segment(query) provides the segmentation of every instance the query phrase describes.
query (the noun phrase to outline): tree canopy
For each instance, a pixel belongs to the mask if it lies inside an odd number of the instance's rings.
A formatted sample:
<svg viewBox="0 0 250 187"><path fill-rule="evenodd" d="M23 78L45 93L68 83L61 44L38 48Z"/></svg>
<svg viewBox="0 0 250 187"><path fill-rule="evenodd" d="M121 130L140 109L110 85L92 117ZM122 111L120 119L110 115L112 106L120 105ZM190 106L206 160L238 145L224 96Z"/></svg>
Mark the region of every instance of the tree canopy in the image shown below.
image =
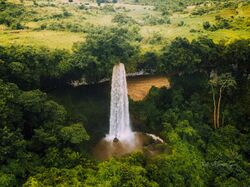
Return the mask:
<svg viewBox="0 0 250 187"><path fill-rule="evenodd" d="M74 57L73 62L79 74L84 76L87 82L97 82L104 78L110 77L113 65L120 62L125 64L129 62L132 64L133 59L138 53L138 47L136 44L136 40L138 40L138 35L137 30L130 30L126 28L122 27L116 27L112 28L102 28L97 30L92 33L89 33L85 42L76 45L74 49Z"/></svg>

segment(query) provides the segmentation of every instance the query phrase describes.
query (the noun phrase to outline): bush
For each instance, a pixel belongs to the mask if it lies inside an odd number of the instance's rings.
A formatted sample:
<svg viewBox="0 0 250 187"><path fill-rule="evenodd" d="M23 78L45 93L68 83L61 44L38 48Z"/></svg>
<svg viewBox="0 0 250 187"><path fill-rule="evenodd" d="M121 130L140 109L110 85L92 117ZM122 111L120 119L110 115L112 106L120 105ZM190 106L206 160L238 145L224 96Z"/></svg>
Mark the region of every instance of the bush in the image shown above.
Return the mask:
<svg viewBox="0 0 250 187"><path fill-rule="evenodd" d="M216 23L217 28L222 29L229 29L231 27L229 21L230 20L224 19L220 19L217 23L217 25Z"/></svg>
<svg viewBox="0 0 250 187"><path fill-rule="evenodd" d="M66 17L72 16L72 14L66 10L63 10L63 16Z"/></svg>
<svg viewBox="0 0 250 187"><path fill-rule="evenodd" d="M205 22L203 22L203 28L206 29L204 30L215 31L219 29L229 29L231 26L229 22L230 21L219 16L216 16L215 19L217 21L216 24L212 25L207 21Z"/></svg>
<svg viewBox="0 0 250 187"><path fill-rule="evenodd" d="M63 17L65 16L62 14L55 14L49 17L52 19L64 18Z"/></svg>
<svg viewBox="0 0 250 187"><path fill-rule="evenodd" d="M87 6L82 4L83 5L81 5L77 7L81 10L88 10L89 8Z"/></svg>
<svg viewBox="0 0 250 187"><path fill-rule="evenodd" d="M178 24L178 26L184 26L185 22L184 21L180 21Z"/></svg>
<svg viewBox="0 0 250 187"><path fill-rule="evenodd" d="M200 15L200 16L205 14L209 12L209 10L204 8L199 8L195 9L191 14L194 15Z"/></svg>
<svg viewBox="0 0 250 187"><path fill-rule="evenodd" d="M115 9L113 5L106 5L102 7L101 10L105 11L106 12L115 12Z"/></svg>
<svg viewBox="0 0 250 187"><path fill-rule="evenodd" d="M196 33L201 32L200 30L192 29L188 32L192 33Z"/></svg>
<svg viewBox="0 0 250 187"><path fill-rule="evenodd" d="M3 1L1 1L0 4L0 24L3 24L14 29L23 29L23 28L20 23L22 20L23 19L22 16L24 14L25 10L23 6L22 5L18 5L10 3Z"/></svg>
<svg viewBox="0 0 250 187"><path fill-rule="evenodd" d="M26 28L19 22L15 22L17 23L12 23L10 26L10 28L16 30L20 30Z"/></svg>
<svg viewBox="0 0 250 187"><path fill-rule="evenodd" d="M220 15L216 15L215 18L216 21L221 21L219 20L223 19Z"/></svg>
<svg viewBox="0 0 250 187"><path fill-rule="evenodd" d="M113 22L120 24L137 24L137 23L133 18L128 16L124 14L119 14L115 15L116 16L112 19L112 23Z"/></svg>
<svg viewBox="0 0 250 187"><path fill-rule="evenodd" d="M154 33L152 37L149 38L148 43L152 45L159 44L163 41L164 38L163 37L159 32L155 32L157 33Z"/></svg>
<svg viewBox="0 0 250 187"><path fill-rule="evenodd" d="M208 30L211 26L209 22L207 21L205 22L203 22L203 28L206 30Z"/></svg>
<svg viewBox="0 0 250 187"><path fill-rule="evenodd" d="M143 18L144 22L144 24L152 25L156 25L169 24L171 23L169 18L165 16L163 17L156 17L151 15L147 15L147 16Z"/></svg>
<svg viewBox="0 0 250 187"><path fill-rule="evenodd" d="M43 23L45 24L40 25L40 29L43 30L47 28L47 24Z"/></svg>
<svg viewBox="0 0 250 187"><path fill-rule="evenodd" d="M47 29L51 30L55 30L64 31L65 30L65 26L61 23L53 23L49 25L48 24Z"/></svg>
<svg viewBox="0 0 250 187"><path fill-rule="evenodd" d="M0 69L0 73L1 77L4 81L8 81L16 84L22 89L31 89L40 88L41 85L48 86L53 84L52 79L56 79L63 75L63 72L61 72L61 68L59 65L67 60L67 52L59 50L50 51L49 49L43 48L36 48L29 46L13 46L9 47L5 47L0 50L0 58L5 62L1 64ZM47 80L51 80L50 84L46 79Z"/></svg>

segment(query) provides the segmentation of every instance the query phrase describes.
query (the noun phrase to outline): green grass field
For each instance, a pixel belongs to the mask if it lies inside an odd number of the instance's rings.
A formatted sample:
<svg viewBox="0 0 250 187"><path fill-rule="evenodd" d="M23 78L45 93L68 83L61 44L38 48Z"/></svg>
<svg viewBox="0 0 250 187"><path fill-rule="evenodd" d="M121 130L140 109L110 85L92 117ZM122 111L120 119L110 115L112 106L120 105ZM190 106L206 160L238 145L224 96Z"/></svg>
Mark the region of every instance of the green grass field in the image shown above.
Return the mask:
<svg viewBox="0 0 250 187"><path fill-rule="evenodd" d="M89 25L98 26L111 26L117 24L112 22L113 17L118 13L126 14L128 16L132 17L136 22L141 23L145 20L145 16L150 15L156 17L161 16L161 12L154 10L153 6L136 5L120 3L113 5L103 6L100 8L94 3L88 3L88 10L80 9L78 4L62 3L62 1L53 2L54 6L47 6L48 1L37 1L40 6L34 6L31 1L24 1L25 7L30 11L36 12L31 16L25 16L25 25L29 28L22 30L11 30L1 25L0 26L0 45L9 45L16 44L27 45L46 46L51 48L70 49L75 42L84 41L84 33L80 32L70 32L66 30L53 29L39 30L40 26L45 24L48 25L59 24L63 25L72 24L77 24L80 28L87 29ZM143 37L141 44L142 50L158 50L164 42L169 42L177 37L186 37L190 40L197 38L201 36L206 36L212 39L216 42L223 40L230 42L236 39L250 38L250 5L239 5L238 8L233 9L227 8L220 10L215 10L203 15L190 15L195 10L196 6L190 6L182 12L173 13L169 17L172 23L168 24L156 25L139 24L140 32ZM220 29L212 32L203 29L203 22L208 21L211 23L215 23L215 16L219 15L224 18L233 20L232 21L233 28L227 29ZM151 43L149 42L156 34L161 36L163 42L155 43ZM70 14L70 16L61 18L55 17L66 11ZM12 2L21 3L16 0L12 0ZM190 30L195 30L195 32L190 32ZM178 25L183 22L182 26ZM242 21L234 21L238 19Z"/></svg>
<svg viewBox="0 0 250 187"><path fill-rule="evenodd" d="M71 50L72 46L75 42L83 41L84 39L83 34L81 33L74 33L55 31L41 31L37 32L26 30L22 31L8 31L0 32L0 44L5 45L12 45L16 44L21 45L29 45L42 46L46 46L52 48L67 49Z"/></svg>

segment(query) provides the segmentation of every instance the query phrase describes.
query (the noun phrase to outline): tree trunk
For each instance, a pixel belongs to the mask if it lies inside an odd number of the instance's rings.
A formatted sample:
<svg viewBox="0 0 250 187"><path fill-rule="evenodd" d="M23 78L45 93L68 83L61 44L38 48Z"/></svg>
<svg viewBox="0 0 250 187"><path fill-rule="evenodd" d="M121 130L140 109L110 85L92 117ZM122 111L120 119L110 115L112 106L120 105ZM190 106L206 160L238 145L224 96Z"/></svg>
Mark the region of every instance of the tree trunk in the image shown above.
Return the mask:
<svg viewBox="0 0 250 187"><path fill-rule="evenodd" d="M220 108L221 104L222 92L222 86L220 89L218 102L217 111L217 128L221 127L220 126Z"/></svg>
<svg viewBox="0 0 250 187"><path fill-rule="evenodd" d="M213 101L214 108L213 109L213 121L214 129L216 129L216 117L217 113L216 104L215 92L213 86L212 87Z"/></svg>

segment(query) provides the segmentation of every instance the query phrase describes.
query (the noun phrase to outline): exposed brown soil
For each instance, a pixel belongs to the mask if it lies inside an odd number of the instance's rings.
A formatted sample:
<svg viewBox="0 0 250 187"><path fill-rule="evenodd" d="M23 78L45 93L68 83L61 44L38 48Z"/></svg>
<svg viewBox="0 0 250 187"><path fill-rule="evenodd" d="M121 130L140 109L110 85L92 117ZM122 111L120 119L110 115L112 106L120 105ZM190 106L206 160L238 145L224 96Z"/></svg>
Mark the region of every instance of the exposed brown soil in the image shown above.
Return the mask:
<svg viewBox="0 0 250 187"><path fill-rule="evenodd" d="M159 88L164 87L164 86L168 88L170 85L169 80L164 76L143 76L141 77L132 77L127 79L128 89L128 94L132 100L133 99L135 101L143 100L148 93L152 86L158 87Z"/></svg>

